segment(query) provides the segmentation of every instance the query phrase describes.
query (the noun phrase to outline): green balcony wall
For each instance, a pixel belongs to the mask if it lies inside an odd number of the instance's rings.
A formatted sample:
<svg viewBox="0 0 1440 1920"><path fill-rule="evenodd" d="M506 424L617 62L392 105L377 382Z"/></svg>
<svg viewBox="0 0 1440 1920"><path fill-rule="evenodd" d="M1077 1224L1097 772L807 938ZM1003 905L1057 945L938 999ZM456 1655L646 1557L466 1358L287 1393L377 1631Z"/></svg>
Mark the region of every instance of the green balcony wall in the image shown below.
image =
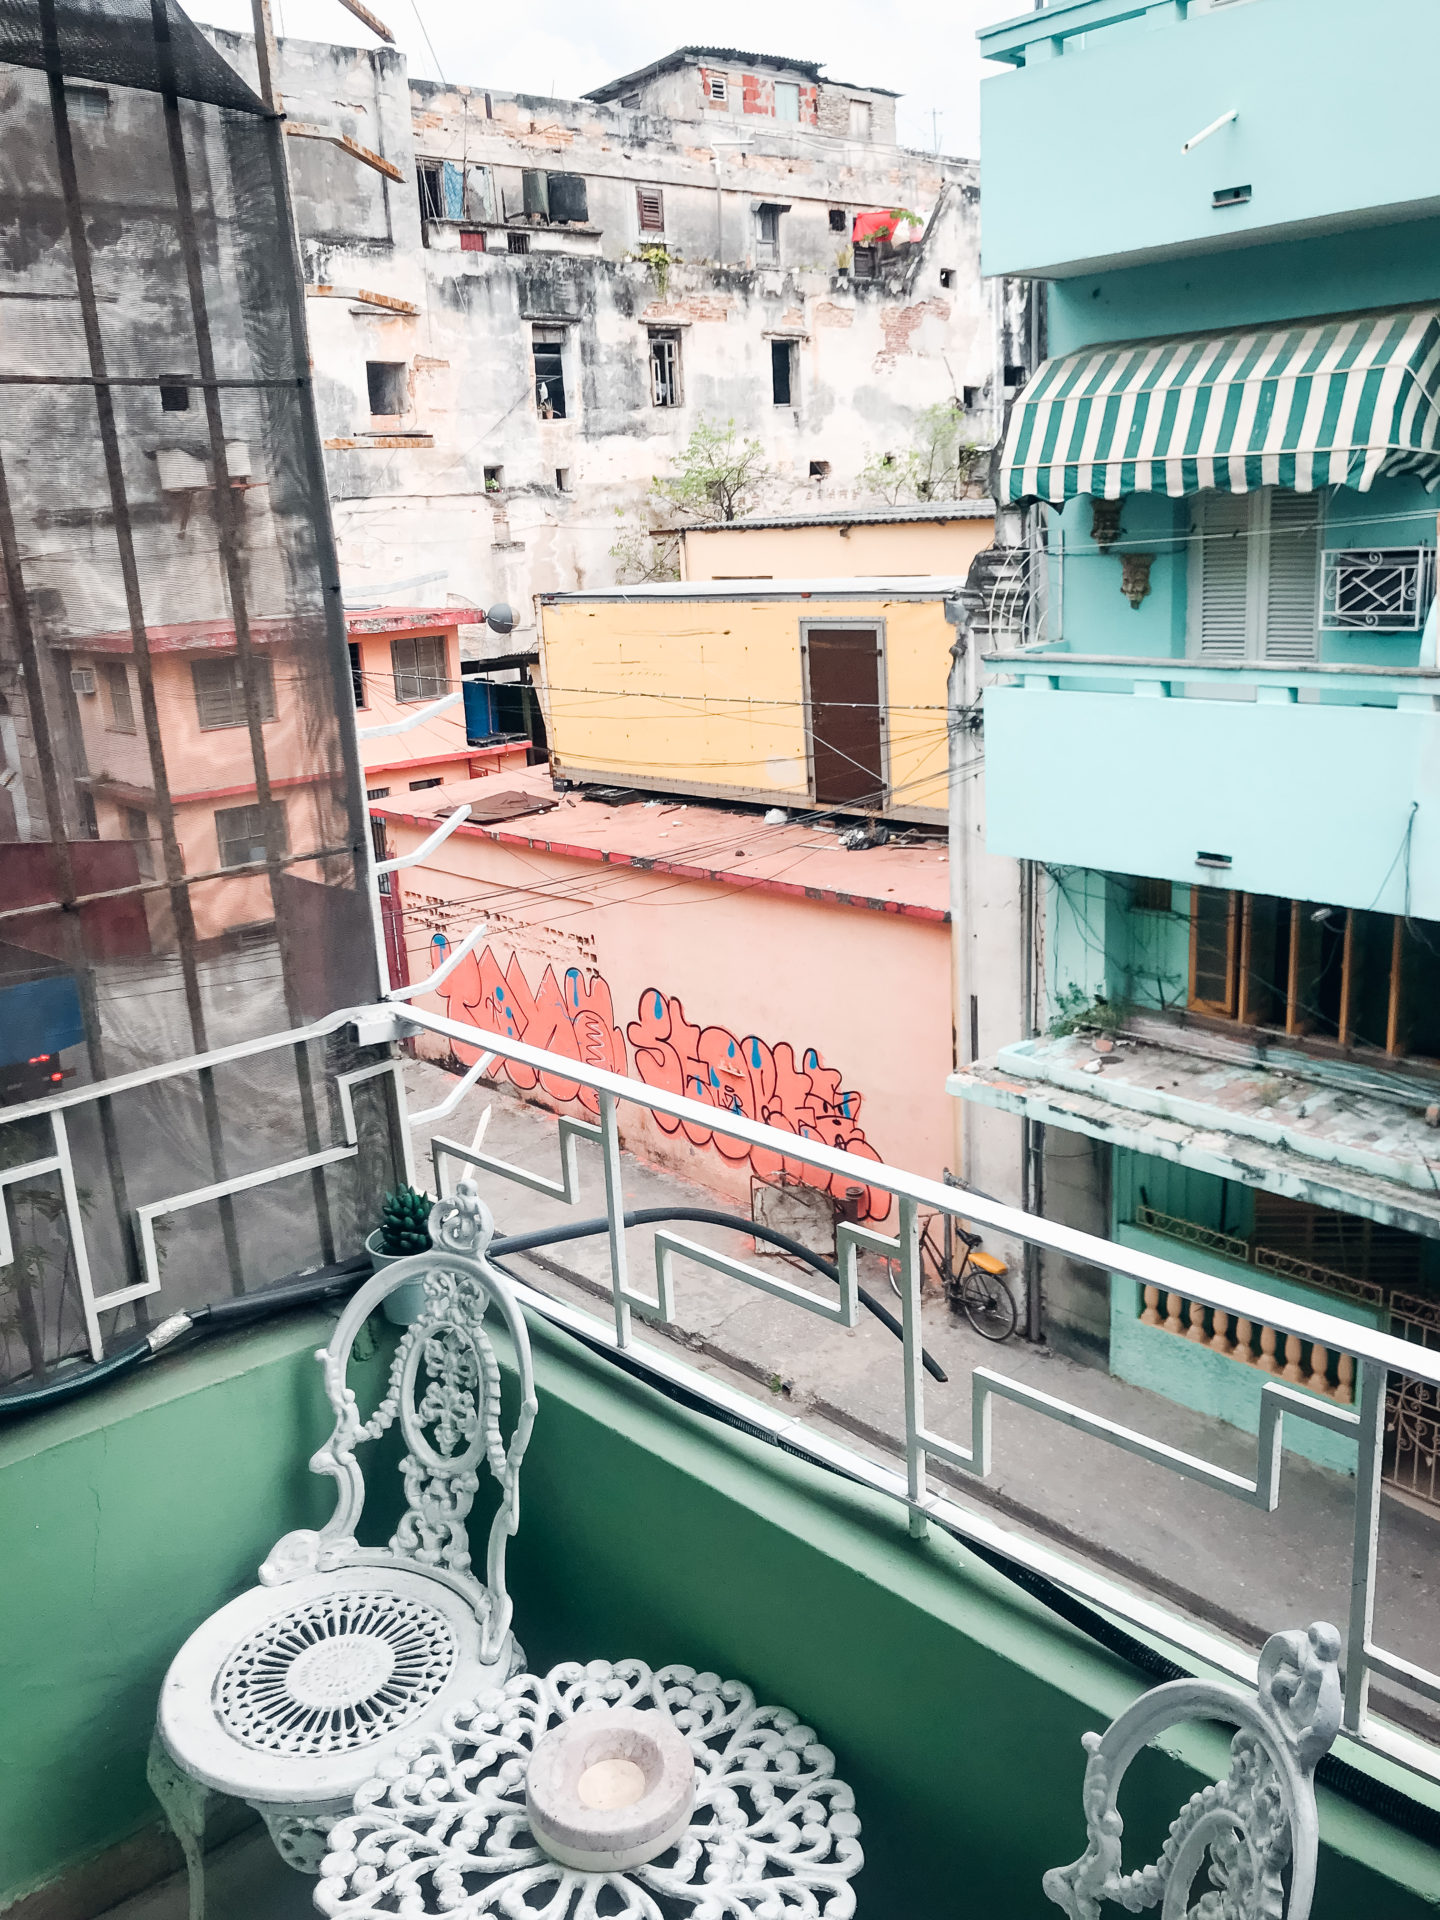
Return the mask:
<svg viewBox="0 0 1440 1920"><path fill-rule="evenodd" d="M868 1863L857 1887L864 1920L1046 1915L1040 1872L1082 1847L1080 1734L1112 1717L1144 1683L942 1535L915 1542L894 1505L671 1404L549 1327L535 1335L541 1409L524 1472L520 1533L511 1550L517 1622L532 1663L628 1655L713 1668L793 1707L823 1734L857 1793ZM327 1427L313 1355L331 1323L314 1313L160 1364L108 1393L8 1429L0 1443L0 1534L6 1573L0 1607L0 1909L154 1821L142 1771L157 1691L169 1657L191 1627L241 1587L278 1532L321 1516L329 1486L307 1478L302 1463ZM1318 1920L1369 1914L1412 1920L1440 1901L1440 1856L1327 1793ZM1223 1750L1216 1735L1196 1731L1135 1769L1126 1828L1147 1846ZM379 1385L385 1352L371 1364L365 1391Z"/></svg>

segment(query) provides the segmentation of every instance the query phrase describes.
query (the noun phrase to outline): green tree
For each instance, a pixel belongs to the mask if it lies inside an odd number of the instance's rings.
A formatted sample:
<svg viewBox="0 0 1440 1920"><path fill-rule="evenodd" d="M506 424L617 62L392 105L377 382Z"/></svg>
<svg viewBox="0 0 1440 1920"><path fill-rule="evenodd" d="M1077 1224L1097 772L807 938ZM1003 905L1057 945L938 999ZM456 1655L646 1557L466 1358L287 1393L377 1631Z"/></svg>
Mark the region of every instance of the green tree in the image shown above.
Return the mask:
<svg viewBox="0 0 1440 1920"><path fill-rule="evenodd" d="M935 403L919 411L911 444L898 453L872 454L858 476L860 485L892 505L954 500L965 497L976 478L987 450L967 437L965 416L954 399Z"/></svg>
<svg viewBox="0 0 1440 1920"><path fill-rule="evenodd" d="M679 536L673 532L651 528L643 518L633 519L621 508L616 508L617 527L615 540L608 550L616 565L616 583L622 585L657 583L680 579Z"/></svg>
<svg viewBox="0 0 1440 1920"><path fill-rule="evenodd" d="M678 460L678 471L668 478L655 478L651 484L652 497L666 507L703 521L720 522L733 521L754 505L773 477L758 439L739 439L733 417L722 426L701 416Z"/></svg>

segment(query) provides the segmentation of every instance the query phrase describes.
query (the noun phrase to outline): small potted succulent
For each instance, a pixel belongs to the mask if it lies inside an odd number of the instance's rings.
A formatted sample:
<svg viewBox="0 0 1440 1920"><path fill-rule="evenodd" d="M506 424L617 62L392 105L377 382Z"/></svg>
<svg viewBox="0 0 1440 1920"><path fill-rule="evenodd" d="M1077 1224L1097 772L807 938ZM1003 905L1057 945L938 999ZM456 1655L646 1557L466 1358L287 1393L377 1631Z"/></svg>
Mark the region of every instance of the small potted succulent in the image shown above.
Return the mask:
<svg viewBox="0 0 1440 1920"><path fill-rule="evenodd" d="M374 1272L399 1260L430 1250L432 1243L428 1221L434 1203L430 1196L407 1185L402 1185L384 1196L380 1226L367 1237L365 1244ZM416 1280L401 1286L388 1295L383 1303L384 1316L396 1325L409 1326L418 1315L423 1302L423 1282Z"/></svg>

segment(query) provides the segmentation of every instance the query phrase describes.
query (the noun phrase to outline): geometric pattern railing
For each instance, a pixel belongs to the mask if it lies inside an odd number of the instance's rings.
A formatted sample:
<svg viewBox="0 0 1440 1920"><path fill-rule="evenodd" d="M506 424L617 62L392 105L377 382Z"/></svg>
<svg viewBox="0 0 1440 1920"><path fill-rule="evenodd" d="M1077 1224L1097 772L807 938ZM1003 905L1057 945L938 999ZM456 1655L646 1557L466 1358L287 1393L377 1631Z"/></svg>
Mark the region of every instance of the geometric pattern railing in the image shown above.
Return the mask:
<svg viewBox="0 0 1440 1920"><path fill-rule="evenodd" d="M576 1155L582 1146L599 1148L606 1198L613 1333L567 1303L521 1289L531 1309L630 1355L648 1370L776 1435L786 1446L902 1502L918 1535L935 1519L982 1544L993 1546L1158 1638L1254 1683L1253 1656L1090 1567L952 1499L934 1471L938 1465L979 1480L991 1474L998 1451L992 1416L997 1402L1124 1450L1267 1512L1275 1509L1281 1491L1284 1423L1301 1420L1353 1438L1357 1452L1345 1636L1345 1728L1352 1736L1431 1776L1440 1777L1440 1751L1375 1719L1368 1706L1372 1678L1389 1679L1440 1705L1440 1673L1409 1663L1375 1642L1373 1617L1387 1374L1397 1371L1417 1384L1440 1420L1440 1347L1404 1340L1029 1214L967 1189L948 1186L766 1125L409 1005L355 1008L303 1029L72 1092L0 1115L0 1123L42 1111L51 1117L61 1179L71 1179L62 1110L160 1078L317 1037L352 1021L363 1046L427 1029L580 1086L595 1117L563 1121L559 1181L445 1140L434 1142L437 1186L452 1161L522 1182L572 1206L579 1200ZM968 1446L940 1431L927 1409L922 1347L920 1209L1010 1236L1138 1281L1161 1325L1179 1319L1183 1337L1235 1340L1231 1353L1265 1373L1254 1473L1240 1474L984 1367L972 1369ZM855 1258L863 1249L898 1265L903 1327L903 1472L837 1441L793 1407L771 1408L650 1343L637 1349L632 1318L673 1322L680 1267L695 1261L828 1321L854 1325L858 1296ZM837 1237L841 1287L827 1295L669 1233L656 1238L656 1293L639 1293L628 1276L618 1114L620 1103L697 1125L834 1178L891 1194L895 1233L842 1223ZM356 1152L347 1087L341 1095L345 1139L318 1154L328 1162ZM288 1177L318 1156L245 1175L249 1186ZM147 1204L149 1217L212 1197L206 1189ZM393 1073L408 1163L408 1130L396 1060L364 1071ZM13 1257L8 1228L0 1223L0 1267ZM85 1283L94 1352L99 1347L88 1271ZM83 1219L71 1215L78 1256L83 1252ZM962 1382L946 1387L949 1406L961 1405ZM162 1278L147 1259L146 1291ZM1310 1389L1322 1371L1329 1390ZM1341 1376L1340 1355L1354 1366Z"/></svg>
<svg viewBox="0 0 1440 1920"><path fill-rule="evenodd" d="M1387 1678L1440 1705L1440 1674L1391 1654L1374 1639L1374 1600L1387 1374L1403 1370L1433 1391L1440 1421L1440 1352L1228 1280L1027 1214L1009 1205L767 1127L741 1113L705 1105L410 1005L403 1015L415 1025L588 1089L600 1121L588 1124L605 1162L615 1346L633 1350L632 1308L653 1323L673 1320L676 1259L695 1260L771 1294L779 1291L771 1274L672 1236L659 1236L657 1296L638 1296L627 1280L617 1102L704 1127L819 1171L892 1194L896 1232L840 1228L842 1275L861 1246L898 1265L903 1316L904 1479L897 1484L871 1460L841 1447L790 1408L781 1423L787 1447L831 1463L843 1453L848 1471L904 1498L917 1535L934 1515L974 1535L986 1532L972 1508L956 1507L934 1477L936 1464L982 1480L995 1464L994 1406L1003 1402L1113 1446L1265 1511L1274 1511L1281 1492L1284 1423L1299 1420L1343 1435L1356 1443L1345 1653L1345 1729L1353 1736L1433 1776L1440 1776L1440 1753L1427 1743L1376 1722L1368 1707L1371 1679ZM1264 1373L1254 1473L1238 1473L985 1367L972 1369L968 1446L939 1431L927 1415L921 1331L922 1273L919 1222L921 1208L1005 1234L1141 1282L1147 1315ZM1253 1679L1221 1642L1060 1555L997 1526L993 1536L1006 1550L1179 1647L1206 1646L1207 1656ZM720 1385L647 1347L643 1358L656 1372L677 1371L690 1391L725 1402ZM453 1143L436 1141L437 1184L450 1157L512 1178L514 1170ZM805 1310L834 1319L853 1313L853 1298L827 1301L798 1286L785 1294ZM531 1304L550 1317L587 1317L536 1294ZM558 1184L526 1172L526 1183L558 1193ZM747 1401L747 1418L764 1411Z"/></svg>

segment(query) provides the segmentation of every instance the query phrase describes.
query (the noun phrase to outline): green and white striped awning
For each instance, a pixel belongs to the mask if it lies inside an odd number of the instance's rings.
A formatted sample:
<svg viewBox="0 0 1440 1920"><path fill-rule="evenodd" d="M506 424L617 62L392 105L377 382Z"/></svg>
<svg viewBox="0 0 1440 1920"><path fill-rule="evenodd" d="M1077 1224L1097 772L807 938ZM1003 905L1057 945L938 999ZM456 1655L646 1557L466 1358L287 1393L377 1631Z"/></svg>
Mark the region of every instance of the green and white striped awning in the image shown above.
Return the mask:
<svg viewBox="0 0 1440 1920"><path fill-rule="evenodd" d="M1440 485L1440 315L1430 309L1269 330L1092 349L1046 361L1014 405L1003 456L1001 497L1062 502L1079 494L1115 499L1140 491L1182 496L1208 490L1243 492L1268 485L1304 492L1335 484L1366 491L1381 474L1418 471L1431 491Z"/></svg>

